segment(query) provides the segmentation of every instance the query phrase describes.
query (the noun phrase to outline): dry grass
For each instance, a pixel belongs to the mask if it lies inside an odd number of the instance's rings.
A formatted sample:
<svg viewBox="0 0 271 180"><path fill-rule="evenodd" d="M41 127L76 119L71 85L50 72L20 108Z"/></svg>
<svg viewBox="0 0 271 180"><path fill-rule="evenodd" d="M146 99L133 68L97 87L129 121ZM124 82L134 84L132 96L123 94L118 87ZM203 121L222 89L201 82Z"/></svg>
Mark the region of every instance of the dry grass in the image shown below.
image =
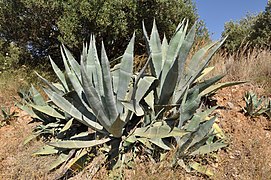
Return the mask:
<svg viewBox="0 0 271 180"><path fill-rule="evenodd" d="M253 49L248 52L240 51L232 55L227 54L222 52L217 53L213 58L211 65L215 65L215 70L212 75L221 74L227 74L223 81L248 81L253 84L264 88L267 92L271 92L271 54L270 50L262 49Z"/></svg>

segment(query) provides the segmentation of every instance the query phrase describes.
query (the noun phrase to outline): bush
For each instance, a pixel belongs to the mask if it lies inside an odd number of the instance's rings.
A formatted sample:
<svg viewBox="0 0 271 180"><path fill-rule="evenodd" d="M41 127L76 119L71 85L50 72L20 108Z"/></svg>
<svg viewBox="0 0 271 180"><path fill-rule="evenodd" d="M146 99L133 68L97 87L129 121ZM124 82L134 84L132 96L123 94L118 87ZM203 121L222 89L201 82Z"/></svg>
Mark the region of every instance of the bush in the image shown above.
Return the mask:
<svg viewBox="0 0 271 180"><path fill-rule="evenodd" d="M151 29L151 25L154 18L161 29L167 36L171 36L174 31L179 20L185 17L190 20L190 27L198 18L194 3L190 0L189 1L177 0L172 1L166 0L151 0L135 1L125 0L121 1L115 0L94 0L90 1L84 0L80 1L66 0L68 1L52 0L38 0L16 0L12 1L6 1L0 2L0 31L7 44L13 42L29 54L26 62L35 61L34 66L38 63L44 63L44 57L49 55L56 60L59 65L61 57L58 48L61 43L65 43L75 54L79 58L82 50L81 46L81 42L88 41L92 33L96 36L97 42L104 41L106 47L111 50L108 54L110 58L115 58L121 55L127 45L129 38L135 29L140 44L144 44L142 32L142 20L144 20L148 31ZM206 35L206 29L201 22L198 28L202 30L198 33ZM142 52L142 46L138 45L135 52Z"/></svg>
<svg viewBox="0 0 271 180"><path fill-rule="evenodd" d="M249 49L253 47L260 47L269 48L270 50L271 36L271 3L269 2L268 2L264 12L262 12L257 15L248 15L244 18L239 21L236 22L232 21L226 23L222 35L224 37L228 36L228 37L224 45L224 48L228 50L230 52L235 52L240 49L244 47L248 48Z"/></svg>

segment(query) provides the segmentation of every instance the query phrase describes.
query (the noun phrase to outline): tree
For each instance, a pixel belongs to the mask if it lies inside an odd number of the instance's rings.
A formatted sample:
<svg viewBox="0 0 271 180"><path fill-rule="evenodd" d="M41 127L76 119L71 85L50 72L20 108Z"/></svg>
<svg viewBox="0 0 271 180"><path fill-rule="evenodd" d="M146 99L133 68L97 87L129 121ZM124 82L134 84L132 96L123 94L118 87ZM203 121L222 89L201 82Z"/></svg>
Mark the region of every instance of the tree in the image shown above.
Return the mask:
<svg viewBox="0 0 271 180"><path fill-rule="evenodd" d="M60 55L58 49L61 43L65 44L77 57L81 54L82 43L88 41L92 32L96 37L99 48L102 39L109 51L108 55L111 59L117 57L122 54L128 42L134 31L137 33L137 37L140 37L143 19L149 33L150 31L152 22L155 17L158 26L161 27L160 32L164 32L168 37L173 34L177 24L184 18L190 19L190 28L198 18L194 3L190 0L142 0L138 1L124 0L84 0L80 1L68 0L2 0L0 3L0 36L7 46L12 42L20 48L29 55L20 59L27 59L27 62L34 62L33 64L41 63L43 59L49 55L57 60ZM137 46L135 52L140 53L144 52L142 46ZM206 34L206 30L201 23L200 29L204 29L199 35ZM138 40L140 44L144 44L143 38Z"/></svg>
<svg viewBox="0 0 271 180"><path fill-rule="evenodd" d="M225 24L224 29L222 36L224 37L228 36L228 37L224 45L224 48L228 50L230 52L234 52L241 48L245 46L249 48L258 47L270 48L271 40L271 3L269 0L264 11L256 15L248 15L244 18L237 22L235 22L231 21Z"/></svg>

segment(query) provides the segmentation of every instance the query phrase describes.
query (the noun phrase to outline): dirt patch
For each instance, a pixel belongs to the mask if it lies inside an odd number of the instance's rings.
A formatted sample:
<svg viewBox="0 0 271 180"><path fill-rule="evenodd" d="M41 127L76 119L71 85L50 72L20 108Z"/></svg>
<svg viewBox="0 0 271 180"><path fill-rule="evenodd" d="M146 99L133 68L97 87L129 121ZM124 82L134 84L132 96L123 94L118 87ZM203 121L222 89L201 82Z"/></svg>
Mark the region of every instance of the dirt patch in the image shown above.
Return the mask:
<svg viewBox="0 0 271 180"><path fill-rule="evenodd" d="M262 116L256 118L246 117L242 111L242 107L246 106L243 97L246 91L253 91L260 95L264 93L263 89L250 85L242 85L228 88L219 91L215 98L218 100L218 105L225 107L216 111L219 117L220 125L228 137L230 145L225 151L219 151L219 165L215 179L271 179L271 161L270 157L271 149L271 143L270 138L271 134L270 127L270 121Z"/></svg>
<svg viewBox="0 0 271 180"><path fill-rule="evenodd" d="M32 153L37 150L44 145L41 141L34 141L24 146L23 143L26 137L30 135L33 128L36 124L28 124L32 119L25 113L13 107L10 111L15 111L18 113L19 117L11 121L11 124L0 128L0 179L46 179L50 177L47 170L48 165L56 158L54 157L33 157Z"/></svg>
<svg viewBox="0 0 271 180"><path fill-rule="evenodd" d="M271 161L270 157L271 149L271 140L270 121L262 116L256 118L246 117L241 111L245 104L243 98L245 92L250 90L260 95L264 95L264 89L249 85L241 85L221 90L214 96L220 108L215 111L219 120L219 124L228 137L229 147L218 152L218 162L215 168L216 173L214 179L271 179ZM0 179L52 179L53 175L48 173L47 168L56 158L55 156L44 156L36 157L30 156L33 152L43 146L43 142L39 141L34 141L24 147L22 144L23 140L30 134L35 124L28 124L32 119L24 113L16 109L20 116L9 125L0 128ZM136 169L126 171L127 179L204 179L207 177L196 177L190 174L186 174L184 170L178 169L169 169L163 166L149 162L142 162L136 165ZM94 178L99 179L105 176L106 171L100 171Z"/></svg>

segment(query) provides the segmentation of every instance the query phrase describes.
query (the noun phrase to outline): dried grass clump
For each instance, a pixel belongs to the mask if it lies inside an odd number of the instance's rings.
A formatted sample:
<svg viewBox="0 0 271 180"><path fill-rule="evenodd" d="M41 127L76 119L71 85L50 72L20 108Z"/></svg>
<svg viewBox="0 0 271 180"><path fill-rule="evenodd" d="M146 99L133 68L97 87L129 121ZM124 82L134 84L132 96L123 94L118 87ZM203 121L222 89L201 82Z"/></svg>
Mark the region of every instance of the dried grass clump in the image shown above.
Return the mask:
<svg viewBox="0 0 271 180"><path fill-rule="evenodd" d="M263 87L267 91L271 91L271 63L271 51L267 49L256 48L248 50L241 50L233 54L228 54L222 51L216 54L213 58L212 63L215 67L215 69L212 75L224 73L228 76L222 80L227 81L248 81L256 85Z"/></svg>

